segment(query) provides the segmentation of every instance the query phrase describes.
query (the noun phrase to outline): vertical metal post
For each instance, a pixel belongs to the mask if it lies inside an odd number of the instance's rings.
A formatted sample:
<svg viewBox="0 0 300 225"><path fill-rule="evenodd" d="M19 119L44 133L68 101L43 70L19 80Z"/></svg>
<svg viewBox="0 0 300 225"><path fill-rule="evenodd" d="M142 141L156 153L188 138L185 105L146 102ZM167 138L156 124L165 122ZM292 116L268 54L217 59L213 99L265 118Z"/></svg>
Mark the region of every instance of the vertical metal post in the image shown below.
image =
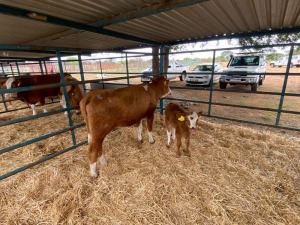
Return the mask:
<svg viewBox="0 0 300 225"><path fill-rule="evenodd" d="M64 65L65 71L68 72L67 69L65 60L63 63Z"/></svg>
<svg viewBox="0 0 300 225"><path fill-rule="evenodd" d="M3 93L1 94L2 100L4 105L5 111L9 111L8 110L5 98Z"/></svg>
<svg viewBox="0 0 300 225"><path fill-rule="evenodd" d="M165 54L164 50L164 46L161 46L160 49L159 65L159 74L161 75L165 75L163 74L164 72L164 52Z"/></svg>
<svg viewBox="0 0 300 225"><path fill-rule="evenodd" d="M71 127L73 127L73 122L71 117L71 113L69 107L70 107L69 102L68 95L66 87L65 77L64 75L63 66L62 64L60 51L55 52L57 53L58 63L60 72L61 82L63 89L64 95L61 97L65 98L67 110L68 115L69 125ZM76 140L74 131L72 128L71 133L73 144L74 145L76 145Z"/></svg>
<svg viewBox="0 0 300 225"><path fill-rule="evenodd" d="M102 64L101 60L99 60L100 70L102 82L102 89L106 88L104 86L103 75Z"/></svg>
<svg viewBox="0 0 300 225"><path fill-rule="evenodd" d="M14 73L11 63L9 64L10 66L11 72L14 77Z"/></svg>
<svg viewBox="0 0 300 225"><path fill-rule="evenodd" d="M160 114L163 115L164 107L164 101L165 101L162 97L160 100Z"/></svg>
<svg viewBox="0 0 300 225"><path fill-rule="evenodd" d="M20 76L20 72L18 62L15 62L18 74L18 76Z"/></svg>
<svg viewBox="0 0 300 225"><path fill-rule="evenodd" d="M48 69L47 71L46 61L44 59L43 63L45 70L46 75L48 75Z"/></svg>
<svg viewBox="0 0 300 225"><path fill-rule="evenodd" d="M5 72L2 62L1 64L2 72L5 77Z"/></svg>
<svg viewBox="0 0 300 225"><path fill-rule="evenodd" d="M160 75L164 75L164 46L162 46L160 47L160 51L159 56L160 54L159 61L159 73ZM163 115L164 105L164 100L162 97L160 100L160 114Z"/></svg>
<svg viewBox="0 0 300 225"><path fill-rule="evenodd" d="M216 52L214 49L213 54L212 70L212 72L210 82L210 88L209 103L208 112L208 116L211 116L211 108L212 102L213 86L214 73L215 69L215 56Z"/></svg>
<svg viewBox="0 0 300 225"><path fill-rule="evenodd" d="M129 73L128 64L128 60L127 53L125 53L126 62L126 66L127 80L127 86L129 86Z"/></svg>
<svg viewBox="0 0 300 225"><path fill-rule="evenodd" d="M43 76L44 74L44 73L41 61L39 61L40 71Z"/></svg>
<svg viewBox="0 0 300 225"><path fill-rule="evenodd" d="M291 45L290 51L289 53L289 57L287 66L284 80L282 90L279 104L277 114L275 125L279 125L280 121L281 114L284 98L286 90L286 88L288 80L289 73L291 62L292 54L293 56L294 45Z"/></svg>
<svg viewBox="0 0 300 225"><path fill-rule="evenodd" d="M84 74L83 67L82 63L81 54L78 54L78 60L80 73L81 81L85 81L84 78ZM83 84L84 90L84 95L86 95L86 84L85 83Z"/></svg>

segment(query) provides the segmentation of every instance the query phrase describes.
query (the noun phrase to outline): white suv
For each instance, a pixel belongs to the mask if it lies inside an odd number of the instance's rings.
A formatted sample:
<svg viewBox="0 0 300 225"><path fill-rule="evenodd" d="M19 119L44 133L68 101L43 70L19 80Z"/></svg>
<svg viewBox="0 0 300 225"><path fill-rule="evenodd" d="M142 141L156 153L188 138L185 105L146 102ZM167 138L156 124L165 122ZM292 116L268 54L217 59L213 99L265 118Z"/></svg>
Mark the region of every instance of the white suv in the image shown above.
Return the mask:
<svg viewBox="0 0 300 225"><path fill-rule="evenodd" d="M266 56L261 53L247 53L249 54L241 53L243 54L232 55L227 67L229 67L223 71L228 74L222 75L219 82L220 86L220 89L225 89L228 84L233 85L237 84L250 85L252 91L257 91L258 85L262 85L265 77L266 67Z"/></svg>
<svg viewBox="0 0 300 225"><path fill-rule="evenodd" d="M287 66L288 62L288 56L283 56L285 57L280 57L278 60L274 61L271 62L270 65L272 68L278 66L278 67ZM294 67L293 66L299 67L300 65L300 55L293 55L291 61L290 67Z"/></svg>

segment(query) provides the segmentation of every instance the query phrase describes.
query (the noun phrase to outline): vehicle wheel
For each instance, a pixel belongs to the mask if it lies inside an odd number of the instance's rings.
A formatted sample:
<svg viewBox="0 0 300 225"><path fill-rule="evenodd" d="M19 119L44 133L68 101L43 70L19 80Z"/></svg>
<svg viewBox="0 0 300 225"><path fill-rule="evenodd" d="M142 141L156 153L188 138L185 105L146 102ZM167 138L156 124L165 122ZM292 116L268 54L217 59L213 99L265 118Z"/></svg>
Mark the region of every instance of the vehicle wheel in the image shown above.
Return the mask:
<svg viewBox="0 0 300 225"><path fill-rule="evenodd" d="M227 83L221 83L220 81L219 85L220 89L226 89Z"/></svg>
<svg viewBox="0 0 300 225"><path fill-rule="evenodd" d="M258 83L254 83L256 84L251 84L251 91L257 91L258 85Z"/></svg>
<svg viewBox="0 0 300 225"><path fill-rule="evenodd" d="M186 78L186 71L183 71L180 77L180 81L184 81Z"/></svg>
<svg viewBox="0 0 300 225"><path fill-rule="evenodd" d="M272 64L271 62L270 67L274 68L275 66L273 62Z"/></svg>

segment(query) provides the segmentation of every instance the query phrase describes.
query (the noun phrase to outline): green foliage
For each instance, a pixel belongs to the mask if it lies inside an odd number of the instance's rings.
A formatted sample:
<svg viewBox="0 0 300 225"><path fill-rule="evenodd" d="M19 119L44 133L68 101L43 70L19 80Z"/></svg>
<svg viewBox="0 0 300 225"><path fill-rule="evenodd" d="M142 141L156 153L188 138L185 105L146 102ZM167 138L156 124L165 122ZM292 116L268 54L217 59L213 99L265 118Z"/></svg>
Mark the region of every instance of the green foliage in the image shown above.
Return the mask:
<svg viewBox="0 0 300 225"><path fill-rule="evenodd" d="M283 44L292 43L294 43L300 40L300 33L293 33L289 34L285 34L269 35L257 36L253 37L239 38L238 41L239 45L242 46L253 46L253 49L257 50L261 50L256 46L263 45ZM264 49L264 52L275 52L275 49L273 48L267 48L269 49ZM300 48L298 47L294 50L299 51L300 51ZM248 50L250 49L246 50L244 51L250 51ZM284 49L285 47L281 48Z"/></svg>
<svg viewBox="0 0 300 225"><path fill-rule="evenodd" d="M70 62L67 62L74 65L78 65L78 58L74 56L70 56L72 57L68 57L66 60Z"/></svg>

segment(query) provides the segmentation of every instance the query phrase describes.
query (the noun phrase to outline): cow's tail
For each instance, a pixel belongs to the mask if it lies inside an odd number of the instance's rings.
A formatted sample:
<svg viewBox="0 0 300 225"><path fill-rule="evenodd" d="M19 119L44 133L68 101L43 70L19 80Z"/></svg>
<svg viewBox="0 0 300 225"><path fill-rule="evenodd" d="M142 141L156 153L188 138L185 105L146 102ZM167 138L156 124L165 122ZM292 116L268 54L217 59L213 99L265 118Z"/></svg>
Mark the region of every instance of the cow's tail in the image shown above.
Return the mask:
<svg viewBox="0 0 300 225"><path fill-rule="evenodd" d="M89 97L88 99L86 95L80 102L79 104L81 113L83 117L86 124L87 129L88 133L89 135L90 133L89 125L88 121L88 117L86 109L86 107L89 102Z"/></svg>

